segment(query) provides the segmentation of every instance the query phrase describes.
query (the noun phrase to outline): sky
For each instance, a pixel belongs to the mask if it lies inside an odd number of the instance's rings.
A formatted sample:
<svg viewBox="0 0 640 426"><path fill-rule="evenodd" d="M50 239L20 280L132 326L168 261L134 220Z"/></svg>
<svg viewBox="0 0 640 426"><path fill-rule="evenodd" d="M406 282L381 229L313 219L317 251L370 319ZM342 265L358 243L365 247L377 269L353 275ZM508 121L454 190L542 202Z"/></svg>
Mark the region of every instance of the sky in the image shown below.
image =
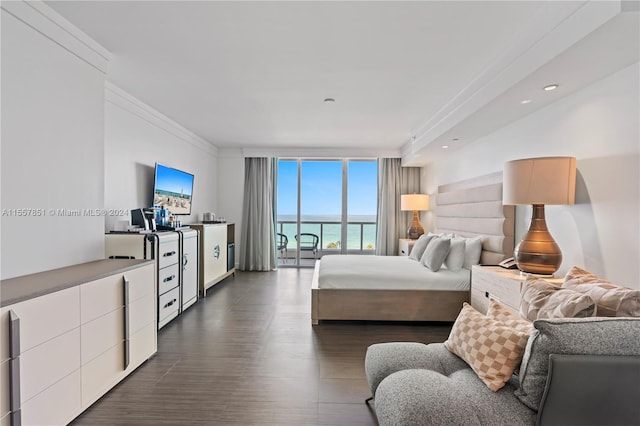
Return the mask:
<svg viewBox="0 0 640 426"><path fill-rule="evenodd" d="M342 161L319 161L303 160L302 164L301 177L301 215L341 215L342 189ZM350 161L348 171L348 215L376 215L377 209L377 161ZM295 215L297 206L296 200L297 192L297 160L280 160L278 167L278 215Z"/></svg>
<svg viewBox="0 0 640 426"><path fill-rule="evenodd" d="M181 171L159 164L156 164L155 189L177 193L180 194L182 189L185 195L192 195L194 176L188 173Z"/></svg>

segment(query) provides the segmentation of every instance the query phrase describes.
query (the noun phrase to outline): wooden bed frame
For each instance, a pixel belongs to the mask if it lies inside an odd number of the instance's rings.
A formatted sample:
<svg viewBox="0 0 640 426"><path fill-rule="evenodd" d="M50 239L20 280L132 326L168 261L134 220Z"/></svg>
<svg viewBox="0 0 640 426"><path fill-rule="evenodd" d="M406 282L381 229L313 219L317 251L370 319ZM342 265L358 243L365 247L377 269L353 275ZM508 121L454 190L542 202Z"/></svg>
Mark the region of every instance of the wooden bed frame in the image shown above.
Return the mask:
<svg viewBox="0 0 640 426"><path fill-rule="evenodd" d="M321 260L317 260L315 267L311 290L312 303L311 312L312 325L316 325L322 320L368 320L391 321L454 321L459 313L463 302L470 300L470 291L402 290L324 289L319 288L319 271ZM438 187L437 203L440 207L437 211L436 219L438 232L454 233L463 237L483 236L483 249L481 257L481 264L495 264L505 257L512 255L514 244L514 220L515 210L513 206L502 206L502 172Z"/></svg>

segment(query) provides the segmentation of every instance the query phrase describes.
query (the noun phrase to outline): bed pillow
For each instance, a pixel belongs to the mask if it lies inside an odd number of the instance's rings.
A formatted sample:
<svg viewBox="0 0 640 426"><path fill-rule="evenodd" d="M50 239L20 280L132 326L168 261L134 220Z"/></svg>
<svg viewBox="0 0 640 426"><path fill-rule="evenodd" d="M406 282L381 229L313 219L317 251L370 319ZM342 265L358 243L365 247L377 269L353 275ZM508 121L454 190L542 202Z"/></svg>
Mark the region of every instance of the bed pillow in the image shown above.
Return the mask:
<svg viewBox="0 0 640 426"><path fill-rule="evenodd" d="M520 386L514 393L525 405L534 410L538 410L547 379L550 354L599 355L610 355L619 356L640 354L640 339L636 338L640 335L640 318L566 318L564 319L540 320L534 322L535 331L528 342L520 369Z"/></svg>
<svg viewBox="0 0 640 426"><path fill-rule="evenodd" d="M433 272L439 271L449 251L451 240L446 238L433 237L429 243L421 259L421 263Z"/></svg>
<svg viewBox="0 0 640 426"><path fill-rule="evenodd" d="M463 268L471 270L472 265L478 265L480 260L482 249L482 237L473 237L471 238L465 238L465 254L464 259Z"/></svg>
<svg viewBox="0 0 640 426"><path fill-rule="evenodd" d="M486 316L488 317L501 322L517 330L518 331L526 333L530 335L534 331L533 323L512 312L496 299L490 298Z"/></svg>
<svg viewBox="0 0 640 426"><path fill-rule="evenodd" d="M529 334L517 330L501 322L483 315L465 302L462 309L453 326L448 339L444 343L445 347L468 363L481 380L494 392L502 388L511 377L514 371L519 365L525 350Z"/></svg>
<svg viewBox="0 0 640 426"><path fill-rule="evenodd" d="M538 319L551 318L560 318L588 317L596 315L596 305L589 295L579 293L569 289L563 289L542 279L528 276L525 280L521 294L520 311L521 316L531 321Z"/></svg>
<svg viewBox="0 0 640 426"><path fill-rule="evenodd" d="M465 257L465 239L461 238L452 238L449 251L444 261L444 266L448 269L452 271L456 272L462 269L464 263Z"/></svg>
<svg viewBox="0 0 640 426"><path fill-rule="evenodd" d="M562 288L570 289L584 294L588 294L597 304L597 316L620 317L640 317L640 290L635 290L618 286L574 265L566 274Z"/></svg>
<svg viewBox="0 0 640 426"><path fill-rule="evenodd" d="M429 242L434 237L433 235L423 234L418 239L415 243L409 255L409 258L414 260L419 261L424 253Z"/></svg>

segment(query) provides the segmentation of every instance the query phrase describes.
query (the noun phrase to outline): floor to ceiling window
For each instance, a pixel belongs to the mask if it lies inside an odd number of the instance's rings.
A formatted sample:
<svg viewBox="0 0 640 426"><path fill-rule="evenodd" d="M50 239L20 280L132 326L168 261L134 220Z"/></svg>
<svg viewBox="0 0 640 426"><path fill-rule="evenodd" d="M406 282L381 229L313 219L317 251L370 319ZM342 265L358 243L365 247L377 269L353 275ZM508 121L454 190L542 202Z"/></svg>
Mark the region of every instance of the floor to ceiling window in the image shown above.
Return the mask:
<svg viewBox="0 0 640 426"><path fill-rule="evenodd" d="M371 254L375 251L377 198L377 160L342 160L280 159L278 163L277 204L277 253L280 266L313 266L316 260L327 254L352 253Z"/></svg>

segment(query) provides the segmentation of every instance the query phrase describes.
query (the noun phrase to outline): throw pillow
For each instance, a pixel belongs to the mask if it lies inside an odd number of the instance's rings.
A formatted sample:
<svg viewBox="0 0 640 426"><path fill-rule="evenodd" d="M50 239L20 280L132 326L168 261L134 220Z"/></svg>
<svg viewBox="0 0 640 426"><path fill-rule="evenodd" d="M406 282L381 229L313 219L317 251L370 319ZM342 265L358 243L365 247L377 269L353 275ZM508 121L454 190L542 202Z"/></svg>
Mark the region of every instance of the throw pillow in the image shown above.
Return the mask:
<svg viewBox="0 0 640 426"><path fill-rule="evenodd" d="M463 268L471 270L472 266L478 264L480 260L482 249L482 237L474 237L472 238L465 238L465 256L463 266Z"/></svg>
<svg viewBox="0 0 640 426"><path fill-rule="evenodd" d="M525 405L534 410L538 410L547 379L549 359L549 354L602 355L640 355L640 318L565 318L563 319L539 320L534 322L535 330L527 345L520 369L520 386L514 393Z"/></svg>
<svg viewBox="0 0 640 426"><path fill-rule="evenodd" d="M488 317L501 322L521 332L527 333L529 335L534 331L533 323L517 315L505 307L504 305L494 298L490 298L487 314Z"/></svg>
<svg viewBox="0 0 640 426"><path fill-rule="evenodd" d="M596 303L598 316L621 317L640 317L640 290L635 290L618 286L576 266L570 269L566 275L562 288L570 289L584 294L588 294Z"/></svg>
<svg viewBox="0 0 640 426"><path fill-rule="evenodd" d="M449 251L451 241L448 239L433 237L429 243L421 259L421 263L433 272L437 272L441 267Z"/></svg>
<svg viewBox="0 0 640 426"><path fill-rule="evenodd" d="M465 302L462 309L453 326L448 339L444 344L446 348L464 360L487 386L491 390L495 392L504 386L520 363L526 346L529 334L518 331L500 322L481 314Z"/></svg>
<svg viewBox="0 0 640 426"><path fill-rule="evenodd" d="M567 289L563 289L542 279L528 276L524 282L521 294L520 315L528 320L533 321L537 319L554 318L590 317L595 315L596 311L596 306L594 301L587 295L583 294Z"/></svg>
<svg viewBox="0 0 640 426"><path fill-rule="evenodd" d="M433 235L423 234L418 239L415 243L409 255L409 258L417 261L421 261L420 260L428 244L434 236Z"/></svg>
<svg viewBox="0 0 640 426"><path fill-rule="evenodd" d="M465 239L461 238L451 238L450 248L448 253L444 261L446 268L450 270L455 272L461 270L463 266L465 257Z"/></svg>

